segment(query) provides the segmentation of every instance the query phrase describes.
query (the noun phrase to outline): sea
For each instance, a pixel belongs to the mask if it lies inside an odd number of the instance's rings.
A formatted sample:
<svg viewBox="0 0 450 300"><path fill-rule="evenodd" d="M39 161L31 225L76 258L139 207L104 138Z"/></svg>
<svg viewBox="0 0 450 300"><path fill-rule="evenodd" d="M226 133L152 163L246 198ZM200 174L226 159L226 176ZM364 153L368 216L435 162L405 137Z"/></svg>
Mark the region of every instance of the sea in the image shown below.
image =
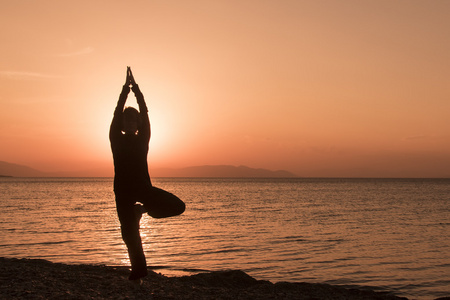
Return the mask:
<svg viewBox="0 0 450 300"><path fill-rule="evenodd" d="M145 215L141 221L141 234L149 267L158 272L172 276L187 275L207 271L241 269L256 279L273 281L322 283L388 292L411 299L433 299L450 295L450 179L344 179L288 178L152 178L153 184L177 195L186 202L187 209L182 216L164 219L154 219ZM126 248L122 240L115 207L112 178L0 178L0 256L7 257L40 259L69 264L90 264L120 266L129 266Z"/></svg>

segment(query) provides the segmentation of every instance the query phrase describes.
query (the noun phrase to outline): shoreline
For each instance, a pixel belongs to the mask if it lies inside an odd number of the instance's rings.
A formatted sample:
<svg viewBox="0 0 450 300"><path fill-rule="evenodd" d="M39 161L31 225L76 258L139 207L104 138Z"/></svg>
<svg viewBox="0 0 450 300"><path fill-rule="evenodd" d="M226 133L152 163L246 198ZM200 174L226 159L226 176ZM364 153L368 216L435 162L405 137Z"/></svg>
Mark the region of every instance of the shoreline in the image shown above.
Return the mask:
<svg viewBox="0 0 450 300"><path fill-rule="evenodd" d="M186 276L169 277L150 270L141 287L137 290L127 279L129 272L127 267L116 267L100 265L70 265L39 259L29 259L7 258L0 257L0 299L7 299L155 299L291 299L364 299L391 300L408 299L388 293L364 289L348 288L326 284L314 283L292 283L282 282L274 283L262 280L257 280L240 270L220 271L209 272Z"/></svg>

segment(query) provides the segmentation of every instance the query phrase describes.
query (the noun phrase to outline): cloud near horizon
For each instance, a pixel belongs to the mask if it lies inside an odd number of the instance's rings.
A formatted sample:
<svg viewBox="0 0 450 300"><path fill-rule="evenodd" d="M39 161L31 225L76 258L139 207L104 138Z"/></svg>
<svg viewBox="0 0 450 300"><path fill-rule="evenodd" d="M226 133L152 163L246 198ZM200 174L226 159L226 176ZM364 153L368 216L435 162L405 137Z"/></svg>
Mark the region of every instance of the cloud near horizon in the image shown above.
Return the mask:
<svg viewBox="0 0 450 300"><path fill-rule="evenodd" d="M94 48L89 46L84 48L83 48L77 51L66 53L59 54L58 56L63 57L69 57L85 55L89 54L93 52L94 52Z"/></svg>
<svg viewBox="0 0 450 300"><path fill-rule="evenodd" d="M59 78L60 76L34 72L22 71L0 71L0 77L2 77L14 80L29 80L44 79L48 79Z"/></svg>
<svg viewBox="0 0 450 300"><path fill-rule="evenodd" d="M406 141L411 140L433 140L442 138L444 136L432 135L417 135L413 136L408 136L403 138L402 140Z"/></svg>

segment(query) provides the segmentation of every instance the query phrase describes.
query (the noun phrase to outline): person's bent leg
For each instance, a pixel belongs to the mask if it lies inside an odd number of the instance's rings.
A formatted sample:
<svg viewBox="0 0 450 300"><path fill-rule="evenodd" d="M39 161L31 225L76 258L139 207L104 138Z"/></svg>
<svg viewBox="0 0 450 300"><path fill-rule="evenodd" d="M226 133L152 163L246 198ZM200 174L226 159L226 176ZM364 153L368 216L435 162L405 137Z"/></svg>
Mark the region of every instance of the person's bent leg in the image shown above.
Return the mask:
<svg viewBox="0 0 450 300"><path fill-rule="evenodd" d="M144 206L150 216L154 218L164 218L176 216L182 214L185 210L185 203L180 199L176 196L162 189L154 187L149 188L144 200L143 201Z"/></svg>
<svg viewBox="0 0 450 300"><path fill-rule="evenodd" d="M119 220L121 225L121 229L122 237L127 247L132 270L129 279L134 280L144 277L148 274L147 271L146 261L142 245L142 243L139 231L139 222L140 218L136 214L133 203L122 203L125 201L117 201L116 203Z"/></svg>

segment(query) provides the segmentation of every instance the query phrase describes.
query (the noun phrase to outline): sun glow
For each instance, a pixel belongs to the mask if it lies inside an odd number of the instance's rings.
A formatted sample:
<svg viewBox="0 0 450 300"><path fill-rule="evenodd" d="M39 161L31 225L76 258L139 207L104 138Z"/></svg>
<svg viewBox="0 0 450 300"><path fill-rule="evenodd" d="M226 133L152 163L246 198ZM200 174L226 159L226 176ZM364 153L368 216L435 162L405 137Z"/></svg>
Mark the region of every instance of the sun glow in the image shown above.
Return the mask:
<svg viewBox="0 0 450 300"><path fill-rule="evenodd" d="M161 115L156 112L151 112L149 118L150 116L151 132L151 137L149 146L150 150L152 156L160 157L164 157L165 153L169 152L171 145L176 138L176 136L174 128L170 126L170 122Z"/></svg>

